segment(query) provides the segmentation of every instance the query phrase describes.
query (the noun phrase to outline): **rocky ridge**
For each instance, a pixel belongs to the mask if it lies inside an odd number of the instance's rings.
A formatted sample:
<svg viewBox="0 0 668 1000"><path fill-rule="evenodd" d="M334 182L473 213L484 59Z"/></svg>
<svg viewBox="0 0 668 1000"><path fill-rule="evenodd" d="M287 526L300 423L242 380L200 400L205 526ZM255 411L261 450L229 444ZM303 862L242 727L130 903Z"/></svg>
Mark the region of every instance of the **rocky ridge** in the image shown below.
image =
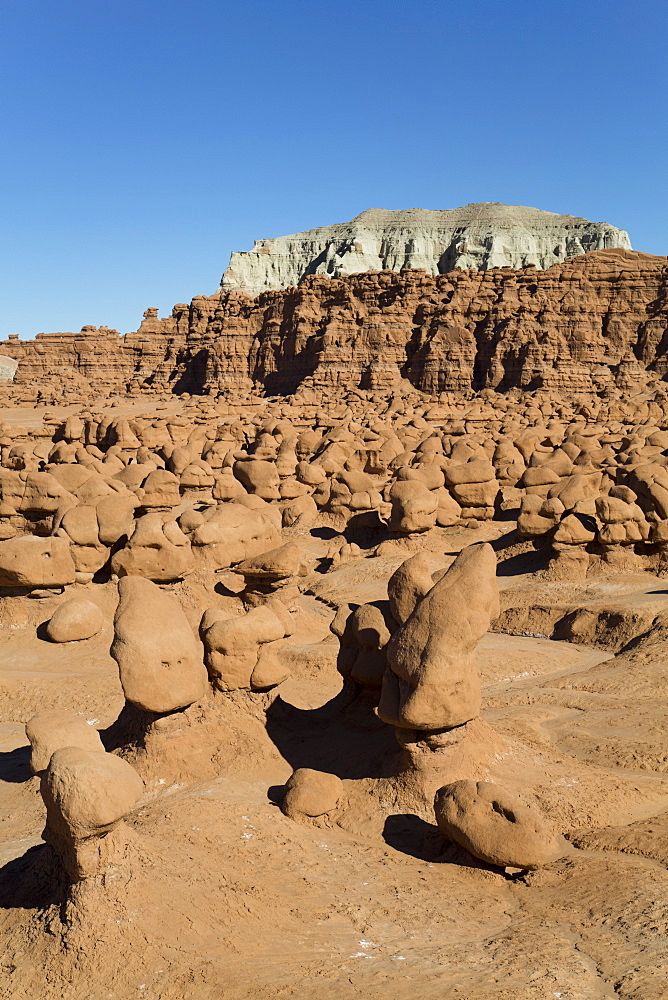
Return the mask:
<svg viewBox="0 0 668 1000"><path fill-rule="evenodd" d="M251 251L233 253L221 282L221 290L239 290L251 295L298 285L307 275L320 274L335 278L368 271L423 269L432 276L458 269L485 270L498 267L520 268L532 264L541 269L591 251L618 247L631 250L628 233L606 223L594 223L582 218L500 203L476 203L454 209L442 210L415 209L394 211L375 209L366 210L351 221L278 238L257 240Z"/></svg>
<svg viewBox="0 0 668 1000"><path fill-rule="evenodd" d="M269 395L315 390L414 388L424 393L545 388L576 392L631 387L650 374L663 379L668 369L668 266L666 258L615 248L580 256L542 271L532 265L518 270L456 271L434 276L418 269L359 274L334 280L313 274L296 287L252 297L237 291L223 291L175 306L170 317L159 320L156 309L147 310L138 331L121 336L108 328L85 327L80 333L41 334L30 342L11 338L0 345L0 352L20 362L14 381L0 389L3 399L57 400L94 391L204 393L259 390Z"/></svg>

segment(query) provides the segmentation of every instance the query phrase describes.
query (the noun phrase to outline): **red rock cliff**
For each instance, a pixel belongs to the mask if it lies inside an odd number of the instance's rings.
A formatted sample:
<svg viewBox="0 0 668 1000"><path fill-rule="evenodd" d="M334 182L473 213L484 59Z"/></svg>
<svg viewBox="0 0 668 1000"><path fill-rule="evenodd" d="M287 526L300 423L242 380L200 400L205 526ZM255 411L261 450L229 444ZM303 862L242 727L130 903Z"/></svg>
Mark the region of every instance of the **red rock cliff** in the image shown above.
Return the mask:
<svg viewBox="0 0 668 1000"><path fill-rule="evenodd" d="M619 249L591 252L545 270L499 268L486 271L456 271L433 277L419 270L370 272L344 278L308 277L296 288L266 292L255 299L236 291L194 298L190 306L176 305L170 318L159 321L156 310L148 310L138 332L121 337L113 330L84 328L81 334L40 335L35 341L4 341L0 352L20 360L15 384L33 384L57 372L79 374L93 387L201 392L257 386L272 394L293 392L300 386L384 388L404 377L424 392L547 385L565 389L588 389L631 361L664 375L668 369L668 261L664 258Z"/></svg>

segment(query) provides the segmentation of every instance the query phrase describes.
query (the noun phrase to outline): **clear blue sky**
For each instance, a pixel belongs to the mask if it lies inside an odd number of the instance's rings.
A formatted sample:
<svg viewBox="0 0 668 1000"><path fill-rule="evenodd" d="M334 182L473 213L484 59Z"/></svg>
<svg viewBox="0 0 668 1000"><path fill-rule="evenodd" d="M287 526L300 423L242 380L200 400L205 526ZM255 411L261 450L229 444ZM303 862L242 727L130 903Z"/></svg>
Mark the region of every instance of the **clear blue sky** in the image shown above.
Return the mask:
<svg viewBox="0 0 668 1000"><path fill-rule="evenodd" d="M664 0L478 0L415 0L411 3L373 0L243 0L92 0L4 0L0 11L3 229L0 280L0 334L79 329L86 323L133 330L147 305L168 313L173 303L214 292L232 250L250 249L253 240L347 220L367 208L448 208L478 201L498 201L582 216L628 229L635 249L668 254L667 74L668 6Z"/></svg>

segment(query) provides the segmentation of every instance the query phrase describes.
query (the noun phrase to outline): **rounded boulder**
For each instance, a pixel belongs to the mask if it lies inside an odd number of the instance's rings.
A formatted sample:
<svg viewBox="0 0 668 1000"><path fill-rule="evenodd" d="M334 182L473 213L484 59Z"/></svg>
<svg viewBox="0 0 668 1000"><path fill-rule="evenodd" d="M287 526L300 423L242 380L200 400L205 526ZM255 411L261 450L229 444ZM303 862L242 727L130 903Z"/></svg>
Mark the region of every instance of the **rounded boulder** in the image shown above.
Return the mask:
<svg viewBox="0 0 668 1000"><path fill-rule="evenodd" d="M82 597L73 597L59 606L45 628L50 641L61 643L87 639L99 633L106 623L105 616L99 607L91 601Z"/></svg>
<svg viewBox="0 0 668 1000"><path fill-rule="evenodd" d="M559 839L537 805L520 794L490 782L461 780L439 788L435 796L434 807L437 825L445 837L465 848L472 855L490 864L525 869L536 869L562 856L565 852L560 846Z"/></svg>
<svg viewBox="0 0 668 1000"><path fill-rule="evenodd" d="M105 753L98 730L86 721L83 715L67 710L41 712L32 718L25 725L26 735L31 745L31 769L34 774L39 774L47 768L53 754L64 747L73 747L90 752Z"/></svg>
<svg viewBox="0 0 668 1000"><path fill-rule="evenodd" d="M54 752L41 780L41 793L50 814L54 812L72 837L79 839L106 832L132 810L144 791L143 780L126 760L111 754L85 750L73 747L65 747Z"/></svg>
<svg viewBox="0 0 668 1000"><path fill-rule="evenodd" d="M343 790L343 782L336 775L307 768L300 768L295 770L285 785L285 794L281 808L285 815L294 818L303 815L310 817L316 817L326 814L336 807L342 796Z"/></svg>

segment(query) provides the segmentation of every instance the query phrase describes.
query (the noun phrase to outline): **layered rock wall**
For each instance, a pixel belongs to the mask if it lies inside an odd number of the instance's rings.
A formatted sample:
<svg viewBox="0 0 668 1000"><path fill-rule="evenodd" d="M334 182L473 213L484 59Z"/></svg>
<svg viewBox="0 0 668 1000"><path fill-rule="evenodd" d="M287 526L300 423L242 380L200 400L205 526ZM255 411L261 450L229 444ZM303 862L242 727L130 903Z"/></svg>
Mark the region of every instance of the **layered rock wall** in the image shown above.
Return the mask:
<svg viewBox="0 0 668 1000"><path fill-rule="evenodd" d="M190 306L176 305L170 318L158 319L156 309L147 309L138 331L124 335L108 327L84 326L80 332L39 333L33 340L22 341L15 335L3 342L8 356L19 362L14 379L16 392L26 385L42 391L77 389L100 391L136 388L142 385L162 390L179 387L179 379L185 370L194 368L192 361L186 358L186 347L190 326Z"/></svg>
<svg viewBox="0 0 668 1000"><path fill-rule="evenodd" d="M333 389L355 387L383 390L406 382L431 395L442 391L550 387L568 391L592 390L614 384L628 386L648 367L662 378L668 370L668 263L666 258L617 249L593 252L542 271L532 266L517 270L457 271L435 276L419 270L359 274L334 280L314 274L296 287L252 297L233 290L194 298L190 305L178 304L168 319L158 319L156 310L148 310L138 332L122 336L106 328L85 328L81 333L41 335L31 342L12 339L0 344L0 352L20 361L14 384L2 392L43 392L45 386L82 387L89 390L201 392L259 389L271 395L296 392L299 388Z"/></svg>
<svg viewBox="0 0 668 1000"><path fill-rule="evenodd" d="M631 248L628 233L606 223L593 223L581 218L499 203L479 203L448 210L415 209L400 211L370 209L349 222L277 238L256 241L251 251L233 253L221 283L221 290L239 290L251 295L297 285L308 275L317 274L335 277L370 271L421 269L434 276L457 269L487 269L507 266L519 268L532 264L542 269L575 256L600 249Z"/></svg>
<svg viewBox="0 0 668 1000"><path fill-rule="evenodd" d="M205 388L212 390L228 383L233 373L237 384L258 384L271 393L294 392L299 386L385 388L406 379L425 393L455 390L527 388L545 385L568 390L588 389L623 372L630 378L635 367L650 367L664 375L668 342L668 272L666 259L624 250L594 252L542 271L535 268L458 272L435 276L416 270L362 274L340 279L309 277L300 286L251 299L234 292L198 300L202 342L208 353ZM248 363L245 369L239 365L246 351Z"/></svg>

